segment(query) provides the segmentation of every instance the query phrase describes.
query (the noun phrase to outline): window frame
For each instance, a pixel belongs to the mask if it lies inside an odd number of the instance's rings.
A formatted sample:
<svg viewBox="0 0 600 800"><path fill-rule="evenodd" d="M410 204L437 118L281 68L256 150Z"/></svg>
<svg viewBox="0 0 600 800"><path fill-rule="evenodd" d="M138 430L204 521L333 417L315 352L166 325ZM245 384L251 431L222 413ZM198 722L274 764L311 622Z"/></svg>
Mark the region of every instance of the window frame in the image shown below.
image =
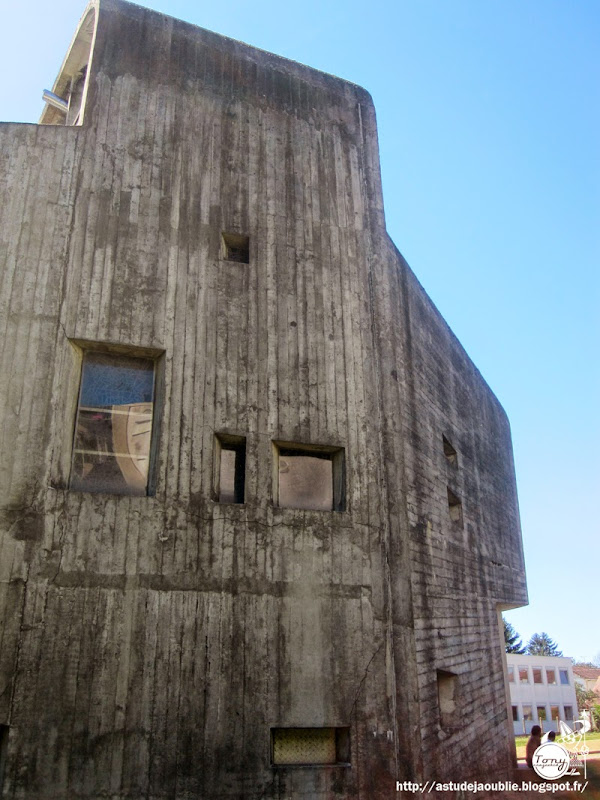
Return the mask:
<svg viewBox="0 0 600 800"><path fill-rule="evenodd" d="M72 385L74 400L72 408L72 419L68 461L66 480L66 486L70 492L78 492L86 494L104 495L114 497L154 497L157 491L158 459L164 394L165 368L164 361L165 351L161 349L77 339L68 339L69 343L75 352L77 359L77 372ZM88 353L109 356L117 359L120 357L132 359L148 360L153 362L153 399L152 424L150 438L148 473L145 493L131 493L89 489L72 486L75 449L85 358Z"/></svg>
<svg viewBox="0 0 600 800"><path fill-rule="evenodd" d="M565 669L559 668L558 673L559 671L559 685L570 685L568 669ZM564 676L564 681L563 679Z"/></svg>
<svg viewBox="0 0 600 800"><path fill-rule="evenodd" d="M529 670L528 666L518 666L519 678L519 682L518 680L519 685L524 684L522 685L530 684L529 675ZM526 674L525 681L522 677L522 671Z"/></svg>

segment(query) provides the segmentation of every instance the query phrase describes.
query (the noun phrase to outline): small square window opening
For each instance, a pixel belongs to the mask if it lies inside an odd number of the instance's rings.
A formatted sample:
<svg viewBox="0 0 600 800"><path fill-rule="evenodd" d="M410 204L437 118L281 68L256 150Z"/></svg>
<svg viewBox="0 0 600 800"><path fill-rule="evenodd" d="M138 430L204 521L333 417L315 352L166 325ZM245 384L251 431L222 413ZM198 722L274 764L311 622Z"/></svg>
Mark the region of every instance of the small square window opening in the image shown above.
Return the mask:
<svg viewBox="0 0 600 800"><path fill-rule="evenodd" d="M274 490L275 502L279 507L310 510L331 511L345 511L345 466L343 449L323 446L299 445L284 443L274 443L275 451L274 463L276 472Z"/></svg>
<svg viewBox="0 0 600 800"><path fill-rule="evenodd" d="M546 672L547 684L550 685L556 685L556 673L554 668L546 668Z"/></svg>
<svg viewBox="0 0 600 800"><path fill-rule="evenodd" d="M331 727L327 728L271 728L272 764L277 766L340 765L350 765L350 729L345 727Z"/></svg>
<svg viewBox="0 0 600 800"><path fill-rule="evenodd" d="M90 350L84 352L71 467L70 488L79 491L134 495L148 494L152 450L155 395L155 363L153 359Z"/></svg>
<svg viewBox="0 0 600 800"><path fill-rule="evenodd" d="M534 668L536 667L532 668L533 674L533 680L534 684L541 684L543 683L542 672L542 668Z"/></svg>
<svg viewBox="0 0 600 800"><path fill-rule="evenodd" d="M570 722L568 721L573 721L573 707L569 705L565 705L564 708L564 717L565 721Z"/></svg>
<svg viewBox="0 0 600 800"><path fill-rule="evenodd" d="M217 434L215 445L215 498L221 503L243 504L245 499L246 438L239 436L233 436L225 434Z"/></svg>
<svg viewBox="0 0 600 800"><path fill-rule="evenodd" d="M546 707L542 705L541 706L537 706L537 710L538 718L539 722L545 722L547 719Z"/></svg>
<svg viewBox="0 0 600 800"><path fill-rule="evenodd" d="M249 264L250 259L249 248L249 236L222 232L222 257L226 260L241 263Z"/></svg>

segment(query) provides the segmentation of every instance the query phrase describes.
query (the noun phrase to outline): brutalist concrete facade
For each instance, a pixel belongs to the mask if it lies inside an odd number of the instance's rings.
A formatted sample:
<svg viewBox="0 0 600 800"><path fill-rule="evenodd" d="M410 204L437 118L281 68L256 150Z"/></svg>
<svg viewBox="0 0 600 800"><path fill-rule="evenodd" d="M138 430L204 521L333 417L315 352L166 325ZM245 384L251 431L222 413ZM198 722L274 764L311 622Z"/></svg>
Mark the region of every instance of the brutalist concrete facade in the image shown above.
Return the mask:
<svg viewBox="0 0 600 800"><path fill-rule="evenodd" d="M508 774L512 763L498 609L527 602L509 425L506 415L386 234L373 103L362 88L171 18L116 0L91 4L54 89L62 97L74 96L67 114L49 105L40 125L4 123L0 126L2 497L0 545L0 721L6 798L381 798L396 796L395 780ZM97 350L147 357L157 366L151 478L147 497L73 490L70 476L82 357ZM322 458L343 457L336 510L287 509L277 504L277 447L316 445ZM350 750L334 763L291 767L274 762L274 728L340 729ZM215 455L228 439L246 442L244 503L224 503L215 492ZM247 264L226 256L224 231L248 243Z"/></svg>

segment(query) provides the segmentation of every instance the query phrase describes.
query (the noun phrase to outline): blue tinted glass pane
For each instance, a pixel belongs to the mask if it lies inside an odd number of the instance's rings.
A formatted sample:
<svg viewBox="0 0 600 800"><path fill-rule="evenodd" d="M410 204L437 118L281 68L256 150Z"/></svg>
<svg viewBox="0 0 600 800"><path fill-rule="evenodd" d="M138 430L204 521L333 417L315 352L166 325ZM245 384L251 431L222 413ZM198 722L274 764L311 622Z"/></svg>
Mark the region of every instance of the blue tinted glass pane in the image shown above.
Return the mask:
<svg viewBox="0 0 600 800"><path fill-rule="evenodd" d="M152 401L154 368L153 362L148 359L134 359L87 352L83 367L80 405L86 407L103 407Z"/></svg>

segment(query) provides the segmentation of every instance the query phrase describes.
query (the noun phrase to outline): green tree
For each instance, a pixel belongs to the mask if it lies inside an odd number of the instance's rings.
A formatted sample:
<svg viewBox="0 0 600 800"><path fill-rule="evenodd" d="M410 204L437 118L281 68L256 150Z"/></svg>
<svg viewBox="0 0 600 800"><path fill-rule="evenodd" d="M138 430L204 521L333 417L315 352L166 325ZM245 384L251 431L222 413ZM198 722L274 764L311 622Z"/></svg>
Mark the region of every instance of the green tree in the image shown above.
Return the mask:
<svg viewBox="0 0 600 800"><path fill-rule="evenodd" d="M594 691L587 689L579 683L575 681L575 690L577 702L579 710L586 708L590 708L593 704L597 702L597 697Z"/></svg>
<svg viewBox="0 0 600 800"><path fill-rule="evenodd" d="M521 638L512 625L503 618L505 647L507 653L520 654L525 653L525 648L522 643Z"/></svg>
<svg viewBox="0 0 600 800"><path fill-rule="evenodd" d="M532 636L527 645L526 651L528 655L551 656L561 656L564 654L558 649L558 645L551 639L547 633L543 632L539 634L537 633Z"/></svg>

